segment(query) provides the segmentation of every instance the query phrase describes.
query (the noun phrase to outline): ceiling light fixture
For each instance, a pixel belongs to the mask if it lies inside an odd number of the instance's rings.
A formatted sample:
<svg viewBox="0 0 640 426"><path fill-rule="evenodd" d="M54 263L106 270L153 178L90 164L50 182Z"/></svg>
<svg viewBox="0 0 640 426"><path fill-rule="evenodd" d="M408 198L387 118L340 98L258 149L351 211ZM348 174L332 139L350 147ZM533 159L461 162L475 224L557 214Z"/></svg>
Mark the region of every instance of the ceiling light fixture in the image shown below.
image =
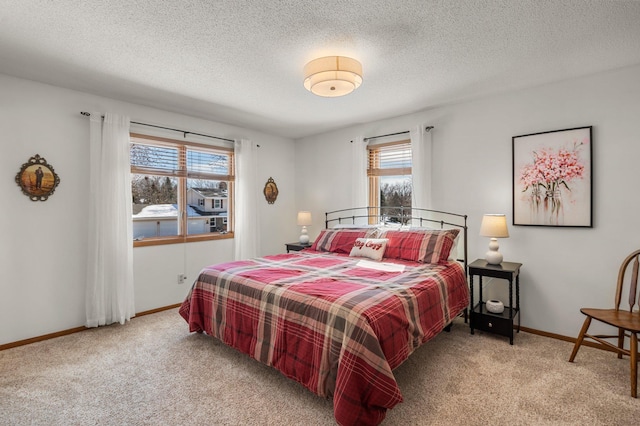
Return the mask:
<svg viewBox="0 0 640 426"><path fill-rule="evenodd" d="M316 95L326 97L337 97L349 94L360 86L362 82L362 66L360 62L352 58L340 56L329 56L316 59L311 61L305 65L304 70L305 79L304 84L305 88Z"/></svg>

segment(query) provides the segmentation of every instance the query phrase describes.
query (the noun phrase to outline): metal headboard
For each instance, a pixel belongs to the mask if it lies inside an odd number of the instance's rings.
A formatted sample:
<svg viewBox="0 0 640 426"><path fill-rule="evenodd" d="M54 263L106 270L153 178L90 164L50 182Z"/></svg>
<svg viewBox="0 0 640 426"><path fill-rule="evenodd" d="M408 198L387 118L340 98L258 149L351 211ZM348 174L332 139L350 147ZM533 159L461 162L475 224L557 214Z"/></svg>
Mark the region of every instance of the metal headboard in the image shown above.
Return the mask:
<svg viewBox="0 0 640 426"><path fill-rule="evenodd" d="M336 224L345 224L362 225L396 223L403 225L439 227L441 229L458 228L462 230L463 244L463 259L456 259L463 262L466 275L468 259L467 220L467 215L437 210L398 206L399 207L387 206L383 207L358 207L331 211L325 213L325 229Z"/></svg>

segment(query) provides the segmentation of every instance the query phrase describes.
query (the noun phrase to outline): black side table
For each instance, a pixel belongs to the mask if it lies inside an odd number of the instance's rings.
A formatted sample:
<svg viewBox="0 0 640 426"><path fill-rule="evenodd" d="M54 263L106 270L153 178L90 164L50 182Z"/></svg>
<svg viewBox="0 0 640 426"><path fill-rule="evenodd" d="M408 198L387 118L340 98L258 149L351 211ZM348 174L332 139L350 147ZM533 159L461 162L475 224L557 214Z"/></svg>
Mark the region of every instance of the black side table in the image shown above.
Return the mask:
<svg viewBox="0 0 640 426"><path fill-rule="evenodd" d="M297 242L293 242L291 243L287 243L285 244L287 252L288 253L291 251L299 251L312 246L310 245L312 244L304 244Z"/></svg>
<svg viewBox="0 0 640 426"><path fill-rule="evenodd" d="M470 303L471 309L470 322L471 334L474 334L474 329L478 329L489 332L505 336L510 338L510 344L513 345L514 330L514 322L516 315L518 319L517 331L520 332L519 273L522 263L507 262L503 262L499 265L493 265L489 264L483 259L478 259L468 265L468 269L470 280ZM509 284L509 296L508 307L506 302L502 313L492 313L486 310L486 303L483 299L482 290L482 281L483 277L490 277L508 280ZM479 276L479 302L474 306L473 289L474 275ZM513 284L515 278L515 306L513 298Z"/></svg>

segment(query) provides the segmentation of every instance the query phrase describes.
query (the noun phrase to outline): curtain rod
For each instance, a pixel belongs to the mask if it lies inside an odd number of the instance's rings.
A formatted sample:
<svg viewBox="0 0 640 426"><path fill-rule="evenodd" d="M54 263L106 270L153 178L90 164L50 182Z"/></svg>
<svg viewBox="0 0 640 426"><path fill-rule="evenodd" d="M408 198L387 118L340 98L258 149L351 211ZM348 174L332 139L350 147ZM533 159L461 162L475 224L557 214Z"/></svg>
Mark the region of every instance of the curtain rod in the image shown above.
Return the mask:
<svg viewBox="0 0 640 426"><path fill-rule="evenodd" d="M380 135L369 137L365 137L363 141L367 141L373 139L385 137L392 136L400 135L410 133L410 131L401 131L403 132L390 133L390 134ZM433 126L426 126L424 130L428 132L434 128Z"/></svg>
<svg viewBox="0 0 640 426"><path fill-rule="evenodd" d="M182 133L184 138L189 134L216 139L233 143L236 141L230 139L219 137L187 131L155 125L138 122L134 121L130 121L130 123L135 124L167 130L174 131ZM83 111L79 113L84 116L90 117L92 115L88 112Z"/></svg>

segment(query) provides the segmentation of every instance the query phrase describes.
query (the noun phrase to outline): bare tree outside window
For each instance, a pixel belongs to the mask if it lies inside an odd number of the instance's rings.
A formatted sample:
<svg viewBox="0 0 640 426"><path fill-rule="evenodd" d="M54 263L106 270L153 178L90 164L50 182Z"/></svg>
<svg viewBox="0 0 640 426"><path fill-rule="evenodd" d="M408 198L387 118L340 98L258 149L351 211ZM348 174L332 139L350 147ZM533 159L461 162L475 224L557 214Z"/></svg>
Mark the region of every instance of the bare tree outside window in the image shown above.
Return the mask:
<svg viewBox="0 0 640 426"><path fill-rule="evenodd" d="M383 214L388 217L388 222L400 222L405 223L408 221L401 216L410 216L410 208L412 204L412 187L411 176L399 176L397 177L391 177L381 178L380 189L380 204ZM402 210L395 207L405 207Z"/></svg>

